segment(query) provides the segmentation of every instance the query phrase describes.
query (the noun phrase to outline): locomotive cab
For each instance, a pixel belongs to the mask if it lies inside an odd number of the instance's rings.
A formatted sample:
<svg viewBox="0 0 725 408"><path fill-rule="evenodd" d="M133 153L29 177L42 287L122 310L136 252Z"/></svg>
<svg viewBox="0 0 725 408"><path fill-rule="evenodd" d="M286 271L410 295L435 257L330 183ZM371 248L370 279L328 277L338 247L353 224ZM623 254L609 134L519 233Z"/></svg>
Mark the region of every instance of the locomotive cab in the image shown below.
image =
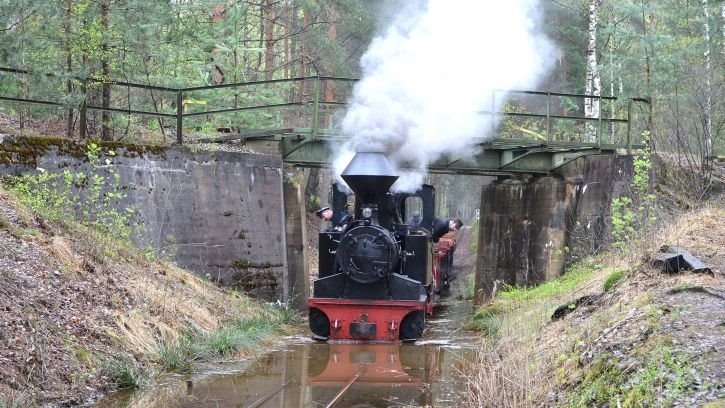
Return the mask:
<svg viewBox="0 0 725 408"><path fill-rule="evenodd" d="M432 252L429 236L412 234L408 226L401 222L395 198L388 190L398 178L383 153L357 153L341 176L354 192L356 201L354 219L341 230L330 230L320 233L320 246L319 279L314 282L312 297L307 301L310 308L310 327L315 336L322 339L354 339L388 341L415 339L422 337L426 312L432 310L430 295Z"/></svg>

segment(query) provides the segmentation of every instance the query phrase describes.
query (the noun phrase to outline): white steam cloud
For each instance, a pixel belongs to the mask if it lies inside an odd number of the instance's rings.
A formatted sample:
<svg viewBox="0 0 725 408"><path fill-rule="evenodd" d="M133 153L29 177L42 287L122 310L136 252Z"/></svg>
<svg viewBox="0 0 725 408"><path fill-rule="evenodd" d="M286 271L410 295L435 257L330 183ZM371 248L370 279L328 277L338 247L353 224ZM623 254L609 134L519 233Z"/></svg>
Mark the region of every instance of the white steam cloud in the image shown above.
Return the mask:
<svg viewBox="0 0 725 408"><path fill-rule="evenodd" d="M362 79L355 86L352 99L342 123L343 132L352 139L338 153L334 166L339 176L356 151L383 151L394 166L414 169L404 171L393 189L400 191L413 191L423 183L427 165L443 157L467 158L476 154L475 145L491 135L490 116L479 112L491 110L491 91L506 89L534 89L549 67L552 45L538 30L538 0L479 1L461 0L428 0L402 10L383 34L375 38L361 60L363 73Z"/></svg>

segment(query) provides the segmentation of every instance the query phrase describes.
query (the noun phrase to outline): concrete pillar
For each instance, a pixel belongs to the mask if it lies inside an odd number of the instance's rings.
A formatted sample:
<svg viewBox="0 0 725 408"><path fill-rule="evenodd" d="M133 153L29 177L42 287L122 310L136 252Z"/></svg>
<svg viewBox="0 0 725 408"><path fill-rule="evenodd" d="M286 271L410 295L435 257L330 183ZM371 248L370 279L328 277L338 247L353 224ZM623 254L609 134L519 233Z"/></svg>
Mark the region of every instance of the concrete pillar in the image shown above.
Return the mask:
<svg viewBox="0 0 725 408"><path fill-rule="evenodd" d="M286 258L287 264L284 277L284 299L289 302L292 307L302 310L306 307L306 300L309 295L309 276L307 256L305 249L306 244L305 217L305 205L304 188L300 182L303 178L300 171L289 166L285 166L283 178L283 195L285 222Z"/></svg>
<svg viewBox="0 0 725 408"><path fill-rule="evenodd" d="M481 207L476 268L475 303L480 304L490 297L495 287L500 289L501 285L532 286L542 283L559 276L564 268L564 249L567 237L566 232L575 191L571 183L551 177L544 177L534 180L512 180L498 181L483 187L481 198Z"/></svg>
<svg viewBox="0 0 725 408"><path fill-rule="evenodd" d="M495 288L500 289L501 285L533 286L559 277L564 271L566 262L572 262L598 251L609 244L611 221L610 207L612 199L626 193L632 177L632 156L601 155L581 158L558 170L554 176L517 180L499 180L483 187L481 199L474 303L481 304L490 297Z"/></svg>

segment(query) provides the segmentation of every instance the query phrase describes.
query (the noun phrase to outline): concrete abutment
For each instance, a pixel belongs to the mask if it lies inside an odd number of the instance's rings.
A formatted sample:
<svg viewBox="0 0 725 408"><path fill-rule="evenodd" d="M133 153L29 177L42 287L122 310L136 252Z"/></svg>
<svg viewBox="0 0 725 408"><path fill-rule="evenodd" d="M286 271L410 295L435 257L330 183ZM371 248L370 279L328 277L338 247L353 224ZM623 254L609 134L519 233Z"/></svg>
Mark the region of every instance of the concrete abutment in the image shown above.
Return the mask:
<svg viewBox="0 0 725 408"><path fill-rule="evenodd" d="M551 176L497 180L482 187L480 212L474 303L482 304L503 285L510 285L530 287L557 278L563 273L566 262L596 251L608 244L606 240L611 222L610 205L612 198L620 196L629 187L632 174L632 156L595 155L581 158L565 166Z"/></svg>
<svg viewBox="0 0 725 408"><path fill-rule="evenodd" d="M89 163L86 143L58 138L30 138L0 135L0 173L15 175L40 172L59 173L68 170L73 174L97 174L105 178L103 189L122 193L123 197L113 201L112 207L121 212L128 210L135 212L132 223L134 239L141 248L172 259L177 264L213 281L239 288L253 296L271 301L304 300L306 284L306 261L304 257L304 204L298 185L285 174L281 157L274 146L254 146L255 151L209 151L191 147L144 146L97 142L103 149L95 163ZM73 189L72 195L80 207L94 204L83 201L84 189Z"/></svg>

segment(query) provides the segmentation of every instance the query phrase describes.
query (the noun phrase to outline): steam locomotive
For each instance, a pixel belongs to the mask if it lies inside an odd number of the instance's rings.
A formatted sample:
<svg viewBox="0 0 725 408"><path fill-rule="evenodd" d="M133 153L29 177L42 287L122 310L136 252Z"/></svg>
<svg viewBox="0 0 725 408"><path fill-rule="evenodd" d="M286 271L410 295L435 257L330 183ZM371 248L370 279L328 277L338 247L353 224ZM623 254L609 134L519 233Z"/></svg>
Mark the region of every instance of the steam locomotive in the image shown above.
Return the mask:
<svg viewBox="0 0 725 408"><path fill-rule="evenodd" d="M425 186L414 193L392 194L388 190L398 178L384 154L375 152L362 152L356 154L341 176L352 190L355 197L354 215L346 220L339 220L345 197L333 196L333 224L338 226L319 233L319 277L314 283L312 296L308 299L310 328L315 338L323 340L351 340L384 341L413 340L422 338L426 316L432 316L435 295L446 287L450 274L450 263L455 245L455 237L443 236L435 249L430 232L432 224L435 199L433 186ZM404 222L410 197L415 197L421 210L422 219L419 226L414 228Z"/></svg>

